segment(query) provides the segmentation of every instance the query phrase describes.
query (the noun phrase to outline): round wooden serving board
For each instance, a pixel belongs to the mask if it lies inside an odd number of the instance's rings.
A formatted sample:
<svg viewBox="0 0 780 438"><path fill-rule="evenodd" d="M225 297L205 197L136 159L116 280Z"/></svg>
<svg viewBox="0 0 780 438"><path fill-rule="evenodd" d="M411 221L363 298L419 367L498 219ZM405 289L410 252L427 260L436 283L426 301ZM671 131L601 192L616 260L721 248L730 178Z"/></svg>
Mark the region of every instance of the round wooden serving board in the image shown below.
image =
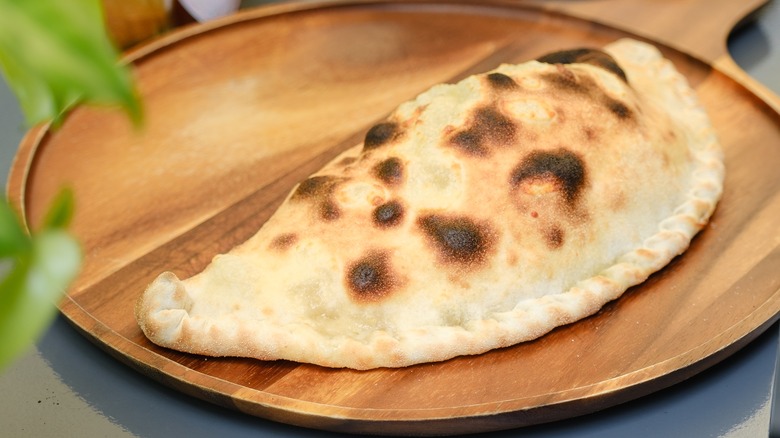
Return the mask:
<svg viewBox="0 0 780 438"><path fill-rule="evenodd" d="M777 225L780 209L780 118L773 108L724 71L667 46L660 47L696 88L725 147L728 172L724 197L710 224L695 238L689 251L589 319L556 330L538 340L481 355L410 367L357 372L295 363L195 356L160 348L147 341L134 321L133 306L140 293L158 273L170 269L183 278L200 271L213 257L250 237L267 219L292 187L341 151L359 142L366 130L400 103L434 85L492 69L502 62L521 62L551 51L582 46L600 46L629 34L604 25L515 2L380 2L283 4L249 11L213 23L185 28L129 53L146 109L146 125L135 130L119 112L87 108L76 109L57 131L42 127L32 130L22 143L9 179L9 195L33 229L56 191L66 183L75 190L77 205L73 230L84 244L84 269L60 306L63 313L85 335L123 362L185 393L258 416L303 426L348 432L435 435L495 430L539 423L592 412L670 386L718 362L756 337L776 319L780 305L780 236Z"/></svg>

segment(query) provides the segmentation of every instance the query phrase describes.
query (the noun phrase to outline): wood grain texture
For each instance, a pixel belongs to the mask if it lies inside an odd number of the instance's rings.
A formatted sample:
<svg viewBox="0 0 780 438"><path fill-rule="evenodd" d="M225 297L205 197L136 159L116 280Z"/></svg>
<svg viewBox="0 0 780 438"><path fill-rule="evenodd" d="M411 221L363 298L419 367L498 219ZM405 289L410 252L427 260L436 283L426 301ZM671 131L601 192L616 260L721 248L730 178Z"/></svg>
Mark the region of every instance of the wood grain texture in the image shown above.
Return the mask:
<svg viewBox="0 0 780 438"><path fill-rule="evenodd" d="M737 2L730 0L669 0L665 1L623 0L617 2L612 0L526 0L530 3L549 10L562 11L568 14L634 33L697 57L709 63L727 55L727 39L732 30L766 4L770 0L745 0Z"/></svg>
<svg viewBox="0 0 780 438"><path fill-rule="evenodd" d="M727 41L731 32L759 12L771 0L747 0L738 2L730 0L679 0L669 1L623 0L617 2L610 0L525 0L530 4L552 11L557 11L631 32L691 55L712 65L732 77L765 101L776 111L780 111L780 101L774 93L745 73L733 60L728 52Z"/></svg>
<svg viewBox="0 0 780 438"><path fill-rule="evenodd" d="M25 137L11 171L8 194L33 228L53 195L63 183L74 188L78 203L73 228L85 248L85 267L60 308L75 327L115 357L179 391L254 415L304 426L349 432L435 435L504 429L586 414L664 388L707 368L745 345L775 321L780 305L780 241L776 218L780 216L780 115L737 79L687 53L660 46L697 90L726 149L727 175L725 195L711 222L682 257L589 319L558 329L536 341L475 356L405 368L362 371L328 369L310 365L188 355L154 346L144 337L134 321L132 308L141 291L161 271L172 270L184 278L202 269L216 255L247 239L265 222L293 186L343 150L359 142L367 129L401 103L438 82L447 82L490 69L503 62L521 62L553 50L585 45L600 46L630 33L519 2L379 2L284 4L250 11L208 24L186 28L129 53L145 104L147 122L142 130L134 130L120 114L87 108L77 109L56 132L41 126Z"/></svg>

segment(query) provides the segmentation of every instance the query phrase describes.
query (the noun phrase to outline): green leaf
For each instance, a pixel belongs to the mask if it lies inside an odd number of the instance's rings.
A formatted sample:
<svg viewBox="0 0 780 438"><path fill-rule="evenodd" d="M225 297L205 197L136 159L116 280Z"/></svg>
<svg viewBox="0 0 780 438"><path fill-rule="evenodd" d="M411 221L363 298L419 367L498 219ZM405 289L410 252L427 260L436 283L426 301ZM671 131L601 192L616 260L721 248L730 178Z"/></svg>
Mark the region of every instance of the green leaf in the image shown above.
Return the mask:
<svg viewBox="0 0 780 438"><path fill-rule="evenodd" d="M109 38L105 28L100 0L0 0L0 68L17 96L28 123L33 124L48 120L58 123L67 111L79 102L120 105L137 124L141 119L141 109L129 69L117 63L118 53Z"/></svg>
<svg viewBox="0 0 780 438"><path fill-rule="evenodd" d="M68 226L73 215L75 202L73 192L70 188L63 188L55 197L47 212L42 224L42 228L64 228Z"/></svg>
<svg viewBox="0 0 780 438"><path fill-rule="evenodd" d="M16 215L12 208L2 199L0 199L0 260L11 257L16 254L26 251L30 246L30 242L28 237L19 223ZM0 270L0 277L3 271Z"/></svg>
<svg viewBox="0 0 780 438"><path fill-rule="evenodd" d="M0 284L0 369L34 343L56 314L56 304L63 294L65 289L75 276L81 263L81 250L75 239L63 230L53 229L41 232L32 239L32 245L29 250L19 254L11 261L12 265L8 273Z"/></svg>
<svg viewBox="0 0 780 438"><path fill-rule="evenodd" d="M117 63L118 54L105 29L101 0L0 0L0 70L17 97L29 125L52 119L56 126L73 106L83 102L108 105L120 105L137 125L141 122L141 107L129 67ZM56 314L56 303L75 276L81 263L81 250L76 240L64 230L73 216L73 192L65 189L54 200L43 220L40 230L29 236L13 210L4 200L0 198L0 369L34 343Z"/></svg>

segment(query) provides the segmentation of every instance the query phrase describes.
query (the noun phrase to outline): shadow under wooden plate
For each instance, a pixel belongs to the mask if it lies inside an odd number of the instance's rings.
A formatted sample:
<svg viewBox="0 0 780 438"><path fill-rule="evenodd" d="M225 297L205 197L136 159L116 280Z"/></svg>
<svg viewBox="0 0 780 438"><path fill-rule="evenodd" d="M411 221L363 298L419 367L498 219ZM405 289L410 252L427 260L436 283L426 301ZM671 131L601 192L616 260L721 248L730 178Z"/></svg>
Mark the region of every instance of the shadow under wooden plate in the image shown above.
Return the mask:
<svg viewBox="0 0 780 438"><path fill-rule="evenodd" d="M85 335L121 361L182 392L258 416L308 427L348 432L435 435L506 429L589 413L673 385L727 357L761 333L776 319L780 301L778 218L780 214L780 118L766 104L729 76L686 54L660 47L696 88L725 146L728 171L725 194L711 222L682 257L590 318L556 330L538 340L476 356L405 368L364 371L329 369L303 364L188 355L154 346L142 335L133 318L133 305L143 289L160 271L171 270L184 278L202 269L216 255L249 238L270 216L294 184L361 139L364 132L400 103L434 85L492 69L502 62L520 62L554 50L583 46L600 46L629 34L579 19L505 2L368 2L283 5L248 11L224 20L180 30L130 53L146 109L146 126L135 131L121 114L87 108L76 109L57 132L43 127L30 132L21 145L9 182L9 195L34 228L54 193L65 183L74 188L78 203L73 227L87 254L83 271L61 305L62 312Z"/></svg>

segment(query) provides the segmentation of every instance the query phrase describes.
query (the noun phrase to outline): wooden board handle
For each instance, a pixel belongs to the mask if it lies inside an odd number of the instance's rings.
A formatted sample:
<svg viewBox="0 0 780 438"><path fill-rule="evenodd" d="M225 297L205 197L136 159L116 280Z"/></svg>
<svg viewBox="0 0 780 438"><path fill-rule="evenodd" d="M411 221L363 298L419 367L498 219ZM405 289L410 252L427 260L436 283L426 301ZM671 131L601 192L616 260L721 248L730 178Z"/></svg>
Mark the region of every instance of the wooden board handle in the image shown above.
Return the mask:
<svg viewBox="0 0 780 438"><path fill-rule="evenodd" d="M532 0L531 2L541 7L562 12L620 29L626 30L696 56L707 62L712 63L728 53L726 44L728 36L735 27L767 4L769 0L681 0L662 2L650 0L624 0L617 2L610 0L575 1L569 0Z"/></svg>
<svg viewBox="0 0 780 438"><path fill-rule="evenodd" d="M608 0L575 1L571 0L532 0L528 2L546 9L556 11L628 31L692 55L706 62L732 77L762 99L776 111L780 111L780 98L765 86L750 76L735 62L728 52L727 43L729 34L738 26L748 20L768 4L770 0L681 0L662 2L651 0L623 0L619 2Z"/></svg>

